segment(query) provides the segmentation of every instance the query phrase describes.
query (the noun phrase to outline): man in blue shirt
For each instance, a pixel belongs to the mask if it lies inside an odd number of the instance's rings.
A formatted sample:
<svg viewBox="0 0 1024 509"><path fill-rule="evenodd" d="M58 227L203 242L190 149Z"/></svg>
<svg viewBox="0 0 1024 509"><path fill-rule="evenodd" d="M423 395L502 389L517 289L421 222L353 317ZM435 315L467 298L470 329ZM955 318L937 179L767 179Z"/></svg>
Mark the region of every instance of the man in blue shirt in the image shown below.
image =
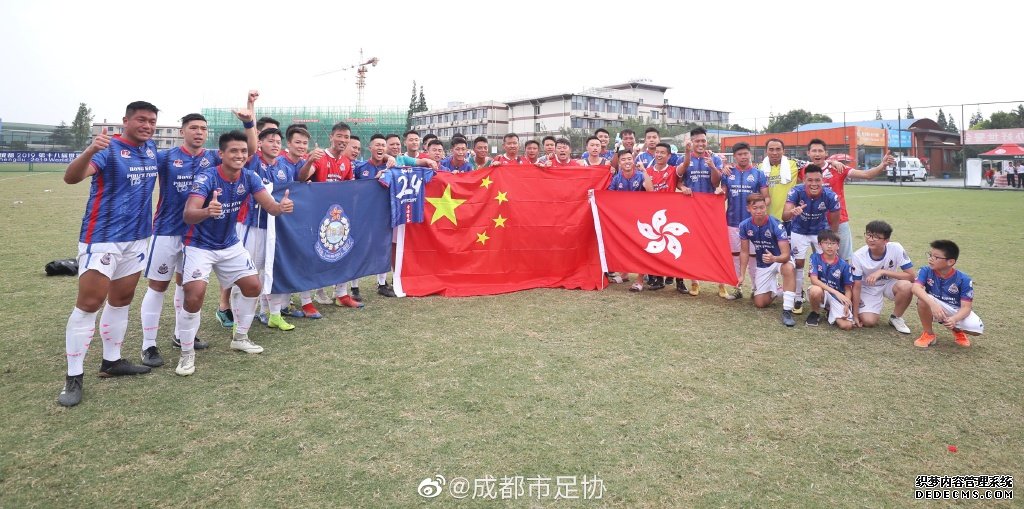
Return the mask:
<svg viewBox="0 0 1024 509"><path fill-rule="evenodd" d="M451 155L441 160L439 164L439 170L454 173L461 173L468 172L473 170L473 165L468 161L466 157L468 150L468 141L464 138L453 138L451 142Z"/></svg>
<svg viewBox="0 0 1024 509"><path fill-rule="evenodd" d="M802 314L803 276L804 262L810 254L813 246L815 252L821 252L821 248L817 243L817 235L821 230L830 229L836 233L840 217L841 205L835 193L823 185L823 175L822 168L811 163L804 168L804 183L793 187L788 193L782 216L783 221L791 221L791 232L793 252L796 258L796 291L798 299L794 309L795 314Z"/></svg>
<svg viewBox="0 0 1024 509"><path fill-rule="evenodd" d="M676 168L678 190L688 197L695 192L714 194L721 180L722 159L707 149L707 139L706 130L702 127L698 127L690 131L690 139L687 144L686 155ZM700 288L698 280L692 280L688 294L695 296L699 295ZM719 285L719 295L725 299L728 295L724 285ZM680 291L684 291L684 284L679 280L676 287ZM678 157L678 153L671 155Z"/></svg>
<svg viewBox="0 0 1024 509"><path fill-rule="evenodd" d="M759 193L747 195L747 204L751 217L741 222L738 226L741 244L739 251L740 260L739 281L738 285L742 286L752 252L756 263L755 275L752 281L753 302L756 308L766 308L780 292L783 296L783 309L781 319L784 325L788 327L796 326L792 310L795 302L793 262L788 233L783 223L768 213L767 199ZM783 280L782 288L778 286L777 278L781 273Z"/></svg>
<svg viewBox="0 0 1024 509"><path fill-rule="evenodd" d="M747 205L747 197L753 194L760 194L768 201L768 189L767 180L763 172L752 164L752 154L749 144L741 142L734 145L732 150L736 163L735 169L726 162L723 167L721 185L726 196L727 208L726 216L731 249L734 261L734 267L737 277L741 277L739 252L740 247L739 224L750 217ZM742 291L738 286L733 293L727 294L726 299L733 300L742 298ZM754 277L753 270L751 270L751 281Z"/></svg>

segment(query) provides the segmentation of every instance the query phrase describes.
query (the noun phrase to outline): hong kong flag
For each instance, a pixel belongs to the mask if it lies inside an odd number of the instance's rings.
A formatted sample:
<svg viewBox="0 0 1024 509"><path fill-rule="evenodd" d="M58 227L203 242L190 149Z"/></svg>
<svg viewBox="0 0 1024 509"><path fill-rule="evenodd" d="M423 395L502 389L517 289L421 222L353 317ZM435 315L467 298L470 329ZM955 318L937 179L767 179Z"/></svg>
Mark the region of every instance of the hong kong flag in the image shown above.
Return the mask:
<svg viewBox="0 0 1024 509"><path fill-rule="evenodd" d="M738 281L733 265L722 196L699 193L688 196L677 193L626 192L620 191L594 191L590 200L594 209L605 270L677 277L735 285Z"/></svg>

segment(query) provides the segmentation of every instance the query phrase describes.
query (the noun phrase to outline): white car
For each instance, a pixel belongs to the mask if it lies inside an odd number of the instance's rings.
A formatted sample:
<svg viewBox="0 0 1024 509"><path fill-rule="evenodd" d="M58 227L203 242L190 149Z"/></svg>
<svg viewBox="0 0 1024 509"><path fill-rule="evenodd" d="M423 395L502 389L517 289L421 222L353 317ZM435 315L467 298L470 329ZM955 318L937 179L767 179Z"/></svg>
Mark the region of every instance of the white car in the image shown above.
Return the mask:
<svg viewBox="0 0 1024 509"><path fill-rule="evenodd" d="M887 168L888 181L894 182L898 180L905 181L912 181L917 180L926 181L929 176L925 167L919 159L915 157L897 157L896 164Z"/></svg>

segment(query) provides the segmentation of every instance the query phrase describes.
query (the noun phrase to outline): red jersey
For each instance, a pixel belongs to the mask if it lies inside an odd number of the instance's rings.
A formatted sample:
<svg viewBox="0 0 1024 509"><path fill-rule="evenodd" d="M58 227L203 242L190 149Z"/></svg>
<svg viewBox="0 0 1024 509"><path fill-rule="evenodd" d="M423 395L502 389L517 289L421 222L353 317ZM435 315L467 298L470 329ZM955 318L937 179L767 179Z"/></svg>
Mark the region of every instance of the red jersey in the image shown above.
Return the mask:
<svg viewBox="0 0 1024 509"><path fill-rule="evenodd" d="M559 161L557 157L552 156L548 159L551 167L563 167L578 166L575 160L571 159L571 158L564 162Z"/></svg>
<svg viewBox="0 0 1024 509"><path fill-rule="evenodd" d="M524 164L528 162L525 157L521 156L517 156L514 158L509 158L506 154L502 154L495 157L494 160L495 161L502 164Z"/></svg>
<svg viewBox="0 0 1024 509"><path fill-rule="evenodd" d="M849 222L846 204L845 195L845 182L849 175L851 167L847 165L841 172L826 162L822 169L823 187L830 189L835 193L840 204L840 223ZM806 165L800 168L799 175L800 180L803 181Z"/></svg>
<svg viewBox="0 0 1024 509"><path fill-rule="evenodd" d="M350 159L344 155L335 158L328 149L324 156L313 162L312 166L313 170L312 179L313 182L329 182L351 180L355 179Z"/></svg>
<svg viewBox="0 0 1024 509"><path fill-rule="evenodd" d="M663 169L657 170L654 165L646 169L646 172L651 175L652 181L652 191L657 192L674 192L677 184L676 166L666 165Z"/></svg>

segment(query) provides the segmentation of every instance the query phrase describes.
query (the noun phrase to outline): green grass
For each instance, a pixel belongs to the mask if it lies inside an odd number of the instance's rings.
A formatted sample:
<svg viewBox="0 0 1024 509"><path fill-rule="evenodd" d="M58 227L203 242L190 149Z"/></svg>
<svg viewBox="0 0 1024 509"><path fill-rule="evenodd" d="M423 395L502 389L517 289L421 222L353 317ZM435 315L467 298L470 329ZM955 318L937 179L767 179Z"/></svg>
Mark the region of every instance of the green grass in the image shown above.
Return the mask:
<svg viewBox="0 0 1024 509"><path fill-rule="evenodd" d="M85 401L68 410L54 403L64 377L64 326L75 299L75 278L44 278L41 267L51 259L74 256L87 185L66 186L56 174L3 180L7 198L0 205L0 283L6 327L0 364L0 507L134 505L138 506L459 506L447 493L427 503L415 491L424 477L600 476L607 490L602 501L555 502L552 497L514 502L516 506L649 507L733 506L884 507L912 505L915 475L1020 474L1022 448L1022 339L1019 333L1020 271L1014 267L1024 244L1016 219L1024 216L1020 193L851 186L848 192L855 233L870 219L887 218L917 264L932 238L951 237L962 246L961 268L976 280L976 307L988 327L971 349L959 349L943 330L937 346L922 352L889 327L845 333L829 328L787 330L778 323L778 307L758 312L748 302L722 301L708 288L696 299L669 290L631 295L624 284L599 292L539 290L494 297L386 300L370 294L365 310L325 309L324 321L294 320L298 328L288 334L257 327L251 335L268 350L258 357L229 351L227 332L214 322L214 296L208 296L201 335L214 345L198 357L196 374L184 379L173 374L177 354L167 345L172 313L165 308L160 345L169 364L142 378L98 380L99 351L86 360ZM140 333L137 300L133 308L124 355L137 359ZM921 331L912 308L906 317L915 333Z"/></svg>

